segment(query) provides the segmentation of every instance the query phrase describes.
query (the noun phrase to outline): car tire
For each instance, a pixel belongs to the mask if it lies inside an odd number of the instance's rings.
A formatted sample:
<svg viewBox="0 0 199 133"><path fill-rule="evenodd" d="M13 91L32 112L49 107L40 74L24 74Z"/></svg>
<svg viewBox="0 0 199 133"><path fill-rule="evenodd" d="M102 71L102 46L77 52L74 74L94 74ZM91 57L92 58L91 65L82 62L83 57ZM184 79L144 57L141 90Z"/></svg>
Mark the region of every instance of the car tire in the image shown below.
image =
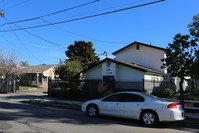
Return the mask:
<svg viewBox="0 0 199 133"><path fill-rule="evenodd" d="M97 106L95 105L89 105L87 108L87 114L91 117L98 117L99 115L99 110Z"/></svg>
<svg viewBox="0 0 199 133"><path fill-rule="evenodd" d="M141 115L141 121L147 126L151 127L156 125L159 121L158 117L156 113L152 111L144 111Z"/></svg>

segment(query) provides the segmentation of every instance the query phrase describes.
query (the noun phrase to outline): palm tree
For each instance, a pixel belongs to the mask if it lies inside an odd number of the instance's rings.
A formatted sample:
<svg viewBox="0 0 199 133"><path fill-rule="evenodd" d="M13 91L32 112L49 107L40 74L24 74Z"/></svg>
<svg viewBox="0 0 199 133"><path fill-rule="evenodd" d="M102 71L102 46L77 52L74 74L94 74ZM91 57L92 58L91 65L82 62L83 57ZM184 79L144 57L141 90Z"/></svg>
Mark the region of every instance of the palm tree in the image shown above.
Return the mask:
<svg viewBox="0 0 199 133"><path fill-rule="evenodd" d="M28 66L28 61L23 62L25 61L21 61L20 65L21 64L23 66Z"/></svg>

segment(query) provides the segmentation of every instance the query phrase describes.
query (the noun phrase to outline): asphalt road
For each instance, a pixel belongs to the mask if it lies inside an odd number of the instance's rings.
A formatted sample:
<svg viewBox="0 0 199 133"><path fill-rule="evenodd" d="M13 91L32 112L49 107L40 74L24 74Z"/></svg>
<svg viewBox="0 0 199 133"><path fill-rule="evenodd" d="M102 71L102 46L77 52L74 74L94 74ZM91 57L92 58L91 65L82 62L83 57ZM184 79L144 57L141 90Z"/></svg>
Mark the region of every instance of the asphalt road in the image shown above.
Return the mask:
<svg viewBox="0 0 199 133"><path fill-rule="evenodd" d="M126 119L117 118L104 116L97 118L90 118L84 113L79 110L66 109L49 107L38 105L27 104L16 101L11 99L3 98L0 95L0 133L186 133L199 133L199 123L196 123L189 121L178 122L162 123L156 128L149 128L142 125L139 121Z"/></svg>

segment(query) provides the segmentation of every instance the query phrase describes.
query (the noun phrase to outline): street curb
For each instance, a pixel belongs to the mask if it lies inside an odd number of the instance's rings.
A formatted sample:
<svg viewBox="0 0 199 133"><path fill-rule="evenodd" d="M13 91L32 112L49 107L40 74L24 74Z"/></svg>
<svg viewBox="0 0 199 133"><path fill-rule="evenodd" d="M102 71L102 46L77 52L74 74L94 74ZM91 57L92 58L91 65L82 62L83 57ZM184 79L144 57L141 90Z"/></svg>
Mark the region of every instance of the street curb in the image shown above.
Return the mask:
<svg viewBox="0 0 199 133"><path fill-rule="evenodd" d="M199 113L199 110L197 109L185 109L184 108L185 112L190 113Z"/></svg>
<svg viewBox="0 0 199 133"><path fill-rule="evenodd" d="M77 107L72 105L62 105L50 103L44 103L33 101L20 101L23 103L32 104L37 105L41 105L49 107L54 107L58 108L69 109L81 111L81 107Z"/></svg>

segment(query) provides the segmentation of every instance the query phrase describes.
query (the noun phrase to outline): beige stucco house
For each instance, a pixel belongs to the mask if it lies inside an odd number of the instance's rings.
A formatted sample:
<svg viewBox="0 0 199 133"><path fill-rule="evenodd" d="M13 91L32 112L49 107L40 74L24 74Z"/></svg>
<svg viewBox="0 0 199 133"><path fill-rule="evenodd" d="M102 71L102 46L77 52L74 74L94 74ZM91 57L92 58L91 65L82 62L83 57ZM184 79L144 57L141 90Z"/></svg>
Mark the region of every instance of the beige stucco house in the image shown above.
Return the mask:
<svg viewBox="0 0 199 133"><path fill-rule="evenodd" d="M55 71L54 73L55 67L58 65L35 65L31 66L25 66L21 68L22 75L21 78L21 85L24 86L35 86L39 87L48 88L48 84L49 78L53 80L55 79Z"/></svg>

